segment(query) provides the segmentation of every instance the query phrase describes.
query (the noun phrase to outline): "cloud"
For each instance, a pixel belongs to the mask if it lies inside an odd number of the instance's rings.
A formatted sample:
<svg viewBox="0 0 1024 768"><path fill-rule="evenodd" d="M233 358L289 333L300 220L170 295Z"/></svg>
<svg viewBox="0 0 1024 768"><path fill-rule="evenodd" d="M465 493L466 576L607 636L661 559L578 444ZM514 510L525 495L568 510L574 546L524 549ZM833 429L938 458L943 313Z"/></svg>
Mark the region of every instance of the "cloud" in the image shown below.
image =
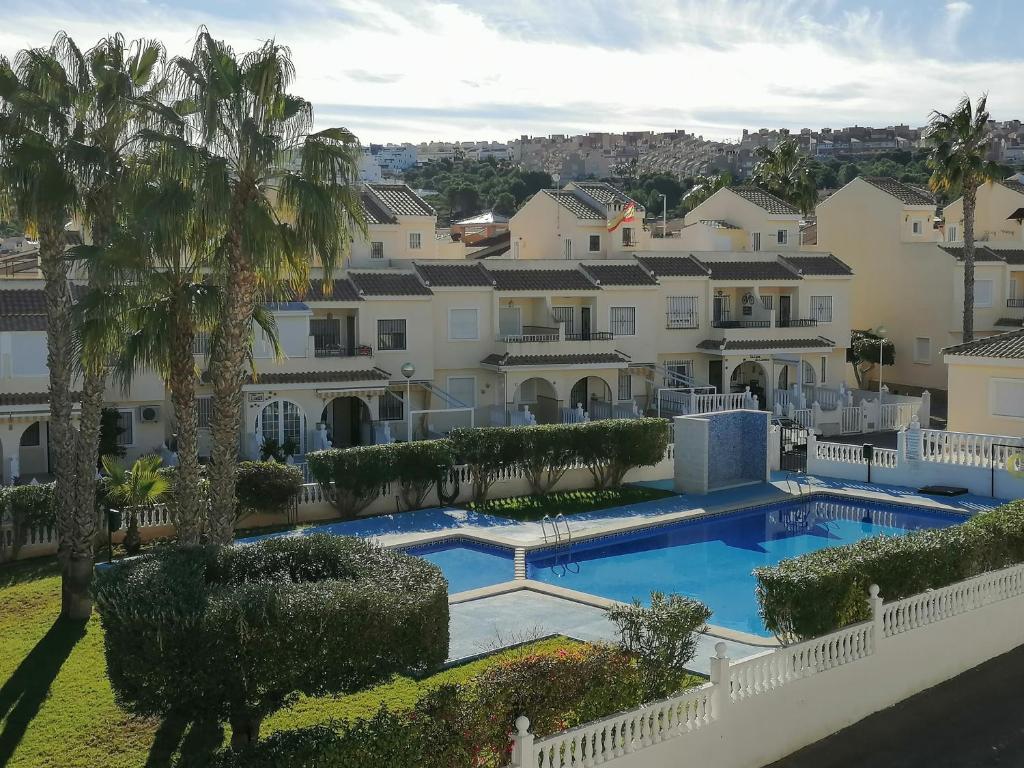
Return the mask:
<svg viewBox="0 0 1024 768"><path fill-rule="evenodd" d="M936 37L936 44L944 48L948 54L957 54L958 42L964 24L973 9L972 4L963 0L953 0L945 4L945 14L940 24L935 27Z"/></svg>
<svg viewBox="0 0 1024 768"><path fill-rule="evenodd" d="M403 78L403 74L393 73L377 73L362 69L351 69L344 72L349 79L381 84L390 84L399 82Z"/></svg>

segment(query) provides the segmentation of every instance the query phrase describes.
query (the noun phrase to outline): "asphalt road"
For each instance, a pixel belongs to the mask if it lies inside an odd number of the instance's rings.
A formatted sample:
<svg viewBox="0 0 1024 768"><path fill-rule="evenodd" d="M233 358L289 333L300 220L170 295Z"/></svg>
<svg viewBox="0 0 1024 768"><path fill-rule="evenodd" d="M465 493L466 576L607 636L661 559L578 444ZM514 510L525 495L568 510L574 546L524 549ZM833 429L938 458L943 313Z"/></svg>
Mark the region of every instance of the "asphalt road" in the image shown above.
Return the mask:
<svg viewBox="0 0 1024 768"><path fill-rule="evenodd" d="M773 764L767 768L976 768L1024 766L1024 650L1023 646L1013 651L866 719Z"/></svg>

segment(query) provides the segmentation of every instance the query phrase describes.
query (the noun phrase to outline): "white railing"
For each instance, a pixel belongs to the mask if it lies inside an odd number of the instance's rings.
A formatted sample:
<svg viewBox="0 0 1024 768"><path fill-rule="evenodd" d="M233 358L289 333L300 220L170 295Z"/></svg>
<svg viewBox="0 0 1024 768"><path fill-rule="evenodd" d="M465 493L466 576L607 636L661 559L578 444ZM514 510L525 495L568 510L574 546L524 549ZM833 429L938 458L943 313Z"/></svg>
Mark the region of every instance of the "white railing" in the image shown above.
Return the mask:
<svg viewBox="0 0 1024 768"><path fill-rule="evenodd" d="M806 429L812 429L814 426L814 421L811 408L806 409L797 409L793 410L790 418L800 426Z"/></svg>
<svg viewBox="0 0 1024 768"><path fill-rule="evenodd" d="M884 431L900 429L909 425L915 416L917 409L911 403L894 403L880 405L880 419L879 428Z"/></svg>
<svg viewBox="0 0 1024 768"><path fill-rule="evenodd" d="M947 464L982 467L991 467L993 459L997 468L1005 468L1007 459L1024 445L1024 439L1014 437L972 433L946 432L937 430L923 429L921 433L921 458L925 461Z"/></svg>
<svg viewBox="0 0 1024 768"><path fill-rule="evenodd" d="M620 403L613 403L597 401L590 401L588 412L591 420L615 419L631 419L640 418L641 415L635 401L631 401Z"/></svg>
<svg viewBox="0 0 1024 768"><path fill-rule="evenodd" d="M709 683L672 697L540 739L530 733L528 717L520 716L515 723L510 768L577 768L622 760L622 766L659 768L695 764L726 766L761 764L756 760L769 762L848 724L1004 652L1019 644L1019 606L1008 606L998 615L988 613L976 621L977 626L958 625L940 630L929 627L952 617L1024 595L1024 565L1017 565L886 604L873 584L868 593L871 619L813 639L772 649L733 664L726 655L726 643L716 642ZM895 637L916 630L922 633L914 643L934 648L955 644L956 663L942 665L942 678L935 679L935 666L924 652L919 664L905 657L910 646ZM791 716L795 701L810 707L832 708L835 714L820 718ZM752 721L767 729L748 750L736 750L733 745L749 739ZM969 642L973 634L989 632L993 618L998 619L998 638L988 644ZM639 758L630 756L657 744L679 738L680 746ZM853 664L865 664L863 675L828 677L829 671ZM772 727L764 724L777 713L779 733L772 737ZM892 657L884 652L887 643L902 643ZM901 676L897 685L884 683L892 675ZM702 737L704 726L717 724ZM788 694L791 686L807 686ZM832 727L823 731L823 721Z"/></svg>
<svg viewBox="0 0 1024 768"><path fill-rule="evenodd" d="M841 432L844 434L858 433L862 431L862 409L858 406L850 406L848 407L843 407L841 411Z"/></svg>
<svg viewBox="0 0 1024 768"><path fill-rule="evenodd" d="M837 390L815 385L804 385L803 391L807 404L817 402L823 410L832 410L838 407L841 397L841 393Z"/></svg>
<svg viewBox="0 0 1024 768"><path fill-rule="evenodd" d="M566 423L571 424L588 422L590 419L586 411L583 410L582 404L578 404L576 408L568 407L562 407L559 409L560 415L560 422L564 424Z"/></svg>
<svg viewBox="0 0 1024 768"><path fill-rule="evenodd" d="M865 465L869 462L864 458L862 445L830 442L815 440L812 442L815 458L825 461L850 464L860 464ZM887 468L897 468L899 453L897 449L876 448L872 451L872 464Z"/></svg>

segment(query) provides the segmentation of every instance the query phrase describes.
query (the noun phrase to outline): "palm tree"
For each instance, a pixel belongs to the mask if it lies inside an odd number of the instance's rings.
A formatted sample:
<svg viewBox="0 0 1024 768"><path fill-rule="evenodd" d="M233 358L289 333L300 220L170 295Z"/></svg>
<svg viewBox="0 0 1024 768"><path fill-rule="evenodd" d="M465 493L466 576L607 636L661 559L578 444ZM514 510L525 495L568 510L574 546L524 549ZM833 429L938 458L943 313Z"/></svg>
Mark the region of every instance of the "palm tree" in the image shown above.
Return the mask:
<svg viewBox="0 0 1024 768"><path fill-rule="evenodd" d="M126 222L114 231L106 249L79 250L88 260L90 271L107 287L102 291L91 292L81 300L83 336L91 342L109 336L111 328L122 329L124 342L115 358L114 377L126 390L139 369L158 371L170 391L177 432L178 465L170 503L179 543L198 544L205 524L205 494L201 493L196 395L197 371L193 354L194 340L214 325L219 305L219 290L203 277L221 232L216 223L223 219L217 212L225 199L220 189L205 187L201 153L197 153L185 178L159 174L161 155L158 149L131 171L147 181L132 184L132 197L125 201Z"/></svg>
<svg viewBox="0 0 1024 768"><path fill-rule="evenodd" d="M974 224L977 189L983 183L990 182L999 175L999 166L987 159L991 136L988 124L990 118L986 106L987 94L982 94L974 108L969 97L965 96L950 115L933 110L925 136L930 148L928 164L932 171L929 185L933 191L948 194L959 188L962 194L964 221L964 299L962 329L962 339L965 343L974 339L974 284L975 262Z"/></svg>
<svg viewBox="0 0 1024 768"><path fill-rule="evenodd" d="M188 137L223 161L223 183L228 199L226 230L216 267L216 279L223 289L217 328L213 336L209 372L213 391L210 539L224 544L232 540L235 509L235 467L240 437L243 372L249 355L254 312L264 297L286 278L299 288L307 284L311 257L317 259L328 281L347 248L352 224L366 232L356 186L358 142L352 133L341 127L312 132L313 116L311 103L287 92L295 76L290 51L272 41L239 58L230 47L201 29L190 58L176 58L172 64L179 98L176 108L186 121Z"/></svg>
<svg viewBox="0 0 1024 768"><path fill-rule="evenodd" d="M149 507L159 502L169 487L169 482L160 471L161 459L157 456L142 456L134 462L130 470L126 469L115 456L102 456L102 464L107 476L107 496L110 501L120 506L127 518L127 526L124 544L126 551L130 554L137 552L141 544L138 526L138 511L140 507Z"/></svg>
<svg viewBox="0 0 1024 768"><path fill-rule="evenodd" d="M692 210L711 196L720 189L732 185L732 179L730 174L726 172L715 174L703 174L695 177L693 186L683 195L682 201L686 210Z"/></svg>
<svg viewBox="0 0 1024 768"><path fill-rule="evenodd" d="M83 58L71 40L60 35L49 47L20 51L13 63L0 56L0 200L5 210L23 221L38 238L46 304L50 409L49 438L55 465L58 549L62 572L62 616L82 620L91 614L89 587L92 575L96 524L95 507L80 505L76 491L76 435L71 423L72 401L71 386L75 357L71 311L72 302L65 251L65 225L81 205L75 175L81 130L76 109L89 82Z"/></svg>
<svg viewBox="0 0 1024 768"><path fill-rule="evenodd" d="M787 139L780 142L774 147L761 146L754 152L759 159L752 172L751 179L754 184L797 207L805 215L813 211L817 198L816 184L811 168L809 159L801 153L795 140Z"/></svg>

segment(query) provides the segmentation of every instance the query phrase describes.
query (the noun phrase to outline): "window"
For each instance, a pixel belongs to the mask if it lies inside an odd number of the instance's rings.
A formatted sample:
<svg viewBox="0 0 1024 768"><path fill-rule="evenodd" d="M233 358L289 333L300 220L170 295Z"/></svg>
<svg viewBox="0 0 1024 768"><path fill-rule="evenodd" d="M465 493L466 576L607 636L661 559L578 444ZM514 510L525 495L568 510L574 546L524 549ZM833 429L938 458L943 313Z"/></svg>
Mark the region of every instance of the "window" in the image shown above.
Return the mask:
<svg viewBox="0 0 1024 768"><path fill-rule="evenodd" d="M210 351L210 336L209 332L203 331L197 331L193 337L192 352L195 355L207 355Z"/></svg>
<svg viewBox="0 0 1024 768"><path fill-rule="evenodd" d="M632 399L631 383L632 377L628 371L620 370L618 373L618 400L621 401Z"/></svg>
<svg viewBox="0 0 1024 768"><path fill-rule="evenodd" d="M832 323L832 296L810 296L810 314L812 319L820 323Z"/></svg>
<svg viewBox="0 0 1024 768"><path fill-rule="evenodd" d="M421 249L422 243L422 237L421 233L415 232L409 234L409 248L412 250L417 250Z"/></svg>
<svg viewBox="0 0 1024 768"><path fill-rule="evenodd" d="M512 259L520 259L520 241L518 239L512 242Z"/></svg>
<svg viewBox="0 0 1024 768"><path fill-rule="evenodd" d="M914 363L931 363L931 340L927 337L916 337L914 347Z"/></svg>
<svg viewBox="0 0 1024 768"><path fill-rule="evenodd" d="M958 230L956 225L950 225L948 232L947 241L951 242L955 242L958 237Z"/></svg>
<svg viewBox="0 0 1024 768"><path fill-rule="evenodd" d="M827 357L823 355L820 359L820 381L824 384L827 380Z"/></svg>
<svg viewBox="0 0 1024 768"><path fill-rule="evenodd" d="M448 328L449 340L477 340L479 336L479 310L474 308L454 308L449 310L449 324Z"/></svg>
<svg viewBox="0 0 1024 768"><path fill-rule="evenodd" d="M993 306L994 289L994 280L976 280L974 290L975 306L980 308Z"/></svg>
<svg viewBox="0 0 1024 768"><path fill-rule="evenodd" d="M615 336L634 336L636 331L635 324L636 307L610 307L610 331Z"/></svg>
<svg viewBox="0 0 1024 768"><path fill-rule="evenodd" d="M341 324L339 318L311 318L309 322L309 330L314 339L314 350L341 349Z"/></svg>
<svg viewBox="0 0 1024 768"><path fill-rule="evenodd" d="M698 309L698 297L667 297L667 328L699 328Z"/></svg>
<svg viewBox="0 0 1024 768"><path fill-rule="evenodd" d="M566 335L570 335L574 333L574 307L570 306L552 307L552 315L555 322L564 326L564 331Z"/></svg>
<svg viewBox="0 0 1024 768"><path fill-rule="evenodd" d="M382 259L384 255L384 251L383 242L375 241L371 242L370 257L374 259Z"/></svg>
<svg viewBox="0 0 1024 768"><path fill-rule="evenodd" d="M918 235L923 232L923 226L921 220L914 220L912 223L912 230L913 234Z"/></svg>
<svg viewBox="0 0 1024 768"><path fill-rule="evenodd" d="M627 227L622 228L622 242L623 246L632 246L636 244L633 235L633 228Z"/></svg>
<svg viewBox="0 0 1024 768"><path fill-rule="evenodd" d="M448 404L448 408L465 407L476 407L476 378L471 377L448 377L447 382L447 391L452 398L463 405Z"/></svg>
<svg viewBox="0 0 1024 768"><path fill-rule="evenodd" d="M777 230L777 242L779 245L783 245L787 244L788 240L788 231L784 229Z"/></svg>
<svg viewBox="0 0 1024 768"><path fill-rule="evenodd" d="M768 294L770 295L761 295L760 299L763 307L766 311L770 311L774 309L774 295Z"/></svg>
<svg viewBox="0 0 1024 768"><path fill-rule="evenodd" d="M693 379L693 360L673 360L671 361L666 361L664 365L667 373L665 383L666 386L684 386Z"/></svg>
<svg viewBox="0 0 1024 768"><path fill-rule="evenodd" d="M601 248L601 239L600 235L589 235L589 252L593 253L595 252L599 252Z"/></svg>
<svg viewBox="0 0 1024 768"><path fill-rule="evenodd" d="M992 416L1000 416L1024 419L1024 379L991 378L990 383L990 408Z"/></svg>
<svg viewBox="0 0 1024 768"><path fill-rule="evenodd" d="M38 447L40 444L40 422L34 422L24 431L19 442L21 447Z"/></svg>
<svg viewBox="0 0 1024 768"><path fill-rule="evenodd" d="M380 399L379 408L379 419L385 421L399 421L404 420L404 400L402 396L390 391L386 391Z"/></svg>
<svg viewBox="0 0 1024 768"><path fill-rule="evenodd" d="M805 360L801 362L801 369L803 376L803 384L808 385L812 385L816 384L816 373L812 364Z"/></svg>
<svg viewBox="0 0 1024 768"><path fill-rule="evenodd" d="M564 255L565 259L571 259L573 251L571 239L566 238L564 242Z"/></svg>
<svg viewBox="0 0 1024 768"><path fill-rule="evenodd" d="M199 429L209 429L212 416L212 408L213 398L210 396L196 398L197 420L197 425Z"/></svg>
<svg viewBox="0 0 1024 768"><path fill-rule="evenodd" d="M406 319L380 319L378 322L378 349L381 351L395 351L406 350Z"/></svg>
<svg viewBox="0 0 1024 768"><path fill-rule="evenodd" d="M287 441L292 442L298 454L304 453L304 415L298 406L290 401L277 400L265 405L260 414L259 430L264 440L269 441L273 440L280 445Z"/></svg>
<svg viewBox="0 0 1024 768"><path fill-rule="evenodd" d="M499 308L499 336L503 338L522 334L521 311L520 307L515 306Z"/></svg>
<svg viewBox="0 0 1024 768"><path fill-rule="evenodd" d="M519 387L519 394L518 403L527 404L532 404L537 402L537 378L532 378L521 383Z"/></svg>
<svg viewBox="0 0 1024 768"><path fill-rule="evenodd" d="M119 410L117 422L118 434L116 440L118 446L126 447L130 447L134 445L134 415L132 410Z"/></svg>
<svg viewBox="0 0 1024 768"><path fill-rule="evenodd" d="M751 233L751 251L761 251L760 233Z"/></svg>

